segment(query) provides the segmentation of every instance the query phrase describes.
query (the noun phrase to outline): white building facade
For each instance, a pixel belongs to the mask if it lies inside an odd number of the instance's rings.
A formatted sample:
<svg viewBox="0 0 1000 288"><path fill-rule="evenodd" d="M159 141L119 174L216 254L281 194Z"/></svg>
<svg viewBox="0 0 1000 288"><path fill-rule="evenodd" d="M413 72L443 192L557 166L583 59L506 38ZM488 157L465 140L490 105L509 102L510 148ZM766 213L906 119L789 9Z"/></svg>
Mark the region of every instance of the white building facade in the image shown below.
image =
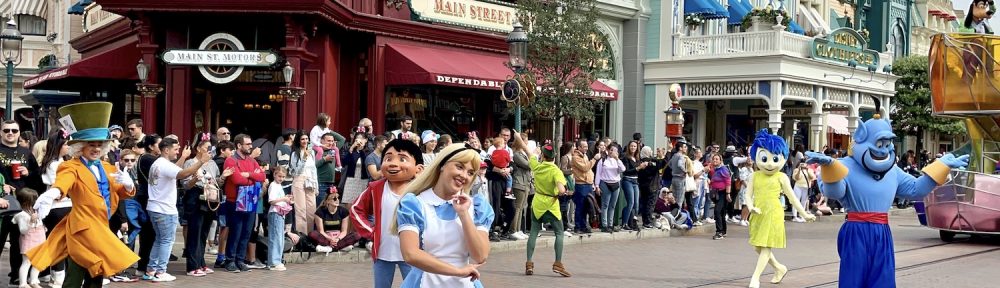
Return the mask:
<svg viewBox="0 0 1000 288"><path fill-rule="evenodd" d="M876 97L885 108L891 104L896 76L890 74L892 55L864 49L863 36L848 28L829 30L822 12L804 12L824 7L823 3L803 1L780 4L771 3L771 7L789 7L791 3L797 4L797 12L792 10L789 17L810 22L806 24L787 24L800 30L799 34L785 31L787 27L760 19L747 30L733 24L709 33L691 34L684 18L684 5L707 5L694 0L650 0L652 11L648 27L649 39L644 67L644 94L636 116L644 120L626 128L640 130L656 137L647 137L659 147L665 145L665 111L668 105L668 87L675 83L682 86L682 105L686 117L684 133L688 141L700 146L712 144L748 145L756 131L765 127L784 137L789 143L804 144L806 149L819 150L825 146L847 148L846 140L832 144L831 136L852 133L863 116L873 114ZM736 0L716 3L733 11L729 5L744 5ZM715 20L716 23L740 23L743 17L736 12L729 17L740 17L737 21ZM761 3L749 2L757 9Z"/></svg>

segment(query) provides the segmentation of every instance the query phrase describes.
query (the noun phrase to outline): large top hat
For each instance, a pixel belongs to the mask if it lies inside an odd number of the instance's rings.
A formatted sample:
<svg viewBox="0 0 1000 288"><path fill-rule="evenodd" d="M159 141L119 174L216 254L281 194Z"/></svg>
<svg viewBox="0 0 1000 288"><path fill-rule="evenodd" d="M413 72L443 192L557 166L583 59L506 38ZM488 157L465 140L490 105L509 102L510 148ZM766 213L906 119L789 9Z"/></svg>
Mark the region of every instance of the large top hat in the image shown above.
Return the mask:
<svg viewBox="0 0 1000 288"><path fill-rule="evenodd" d="M97 141L109 141L111 137L109 128L110 116L112 108L112 103L108 102L84 102L64 106L58 109L59 112L62 117L59 121L63 126L63 128L69 131L74 131L70 137L69 143Z"/></svg>

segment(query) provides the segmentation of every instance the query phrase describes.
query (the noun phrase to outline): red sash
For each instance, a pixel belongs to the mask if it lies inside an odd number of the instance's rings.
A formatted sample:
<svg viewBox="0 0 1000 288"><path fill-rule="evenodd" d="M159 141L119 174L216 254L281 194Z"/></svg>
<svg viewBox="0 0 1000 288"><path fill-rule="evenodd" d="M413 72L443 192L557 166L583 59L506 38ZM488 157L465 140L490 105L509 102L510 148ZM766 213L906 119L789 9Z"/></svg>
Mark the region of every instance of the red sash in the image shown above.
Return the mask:
<svg viewBox="0 0 1000 288"><path fill-rule="evenodd" d="M888 224L888 213L872 212L849 212L846 217L846 221L857 222L863 222L881 224Z"/></svg>

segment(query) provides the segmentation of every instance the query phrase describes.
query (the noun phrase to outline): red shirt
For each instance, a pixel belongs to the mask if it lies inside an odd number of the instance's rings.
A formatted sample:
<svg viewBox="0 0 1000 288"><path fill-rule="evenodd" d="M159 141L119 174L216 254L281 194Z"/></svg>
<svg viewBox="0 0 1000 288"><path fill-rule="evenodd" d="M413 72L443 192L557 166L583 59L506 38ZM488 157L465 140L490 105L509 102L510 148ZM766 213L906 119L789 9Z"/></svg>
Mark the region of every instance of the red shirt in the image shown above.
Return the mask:
<svg viewBox="0 0 1000 288"><path fill-rule="evenodd" d="M237 195L237 187L251 185L257 182L264 182L265 178L265 173L254 159L250 158L245 158L237 153L237 154L225 160L223 170L232 168L234 173L226 179L224 189L227 202L235 202ZM241 172L248 172L250 177L242 177Z"/></svg>
<svg viewBox="0 0 1000 288"><path fill-rule="evenodd" d="M500 168L505 168L509 167L511 161L512 161L510 153L505 149L496 149L491 155L490 160L493 165Z"/></svg>

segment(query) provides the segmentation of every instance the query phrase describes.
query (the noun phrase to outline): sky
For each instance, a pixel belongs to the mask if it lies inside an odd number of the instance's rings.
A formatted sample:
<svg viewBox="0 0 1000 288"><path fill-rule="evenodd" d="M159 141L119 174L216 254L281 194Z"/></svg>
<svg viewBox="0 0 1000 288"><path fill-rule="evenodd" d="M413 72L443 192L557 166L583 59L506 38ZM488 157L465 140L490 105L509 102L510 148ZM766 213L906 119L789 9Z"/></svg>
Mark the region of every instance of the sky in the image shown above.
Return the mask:
<svg viewBox="0 0 1000 288"><path fill-rule="evenodd" d="M972 0L952 0L953 6L956 10L968 10L970 4ZM989 25L995 32L997 28L1000 28L1000 15L997 15L989 20ZM965 19L956 19L961 23Z"/></svg>

